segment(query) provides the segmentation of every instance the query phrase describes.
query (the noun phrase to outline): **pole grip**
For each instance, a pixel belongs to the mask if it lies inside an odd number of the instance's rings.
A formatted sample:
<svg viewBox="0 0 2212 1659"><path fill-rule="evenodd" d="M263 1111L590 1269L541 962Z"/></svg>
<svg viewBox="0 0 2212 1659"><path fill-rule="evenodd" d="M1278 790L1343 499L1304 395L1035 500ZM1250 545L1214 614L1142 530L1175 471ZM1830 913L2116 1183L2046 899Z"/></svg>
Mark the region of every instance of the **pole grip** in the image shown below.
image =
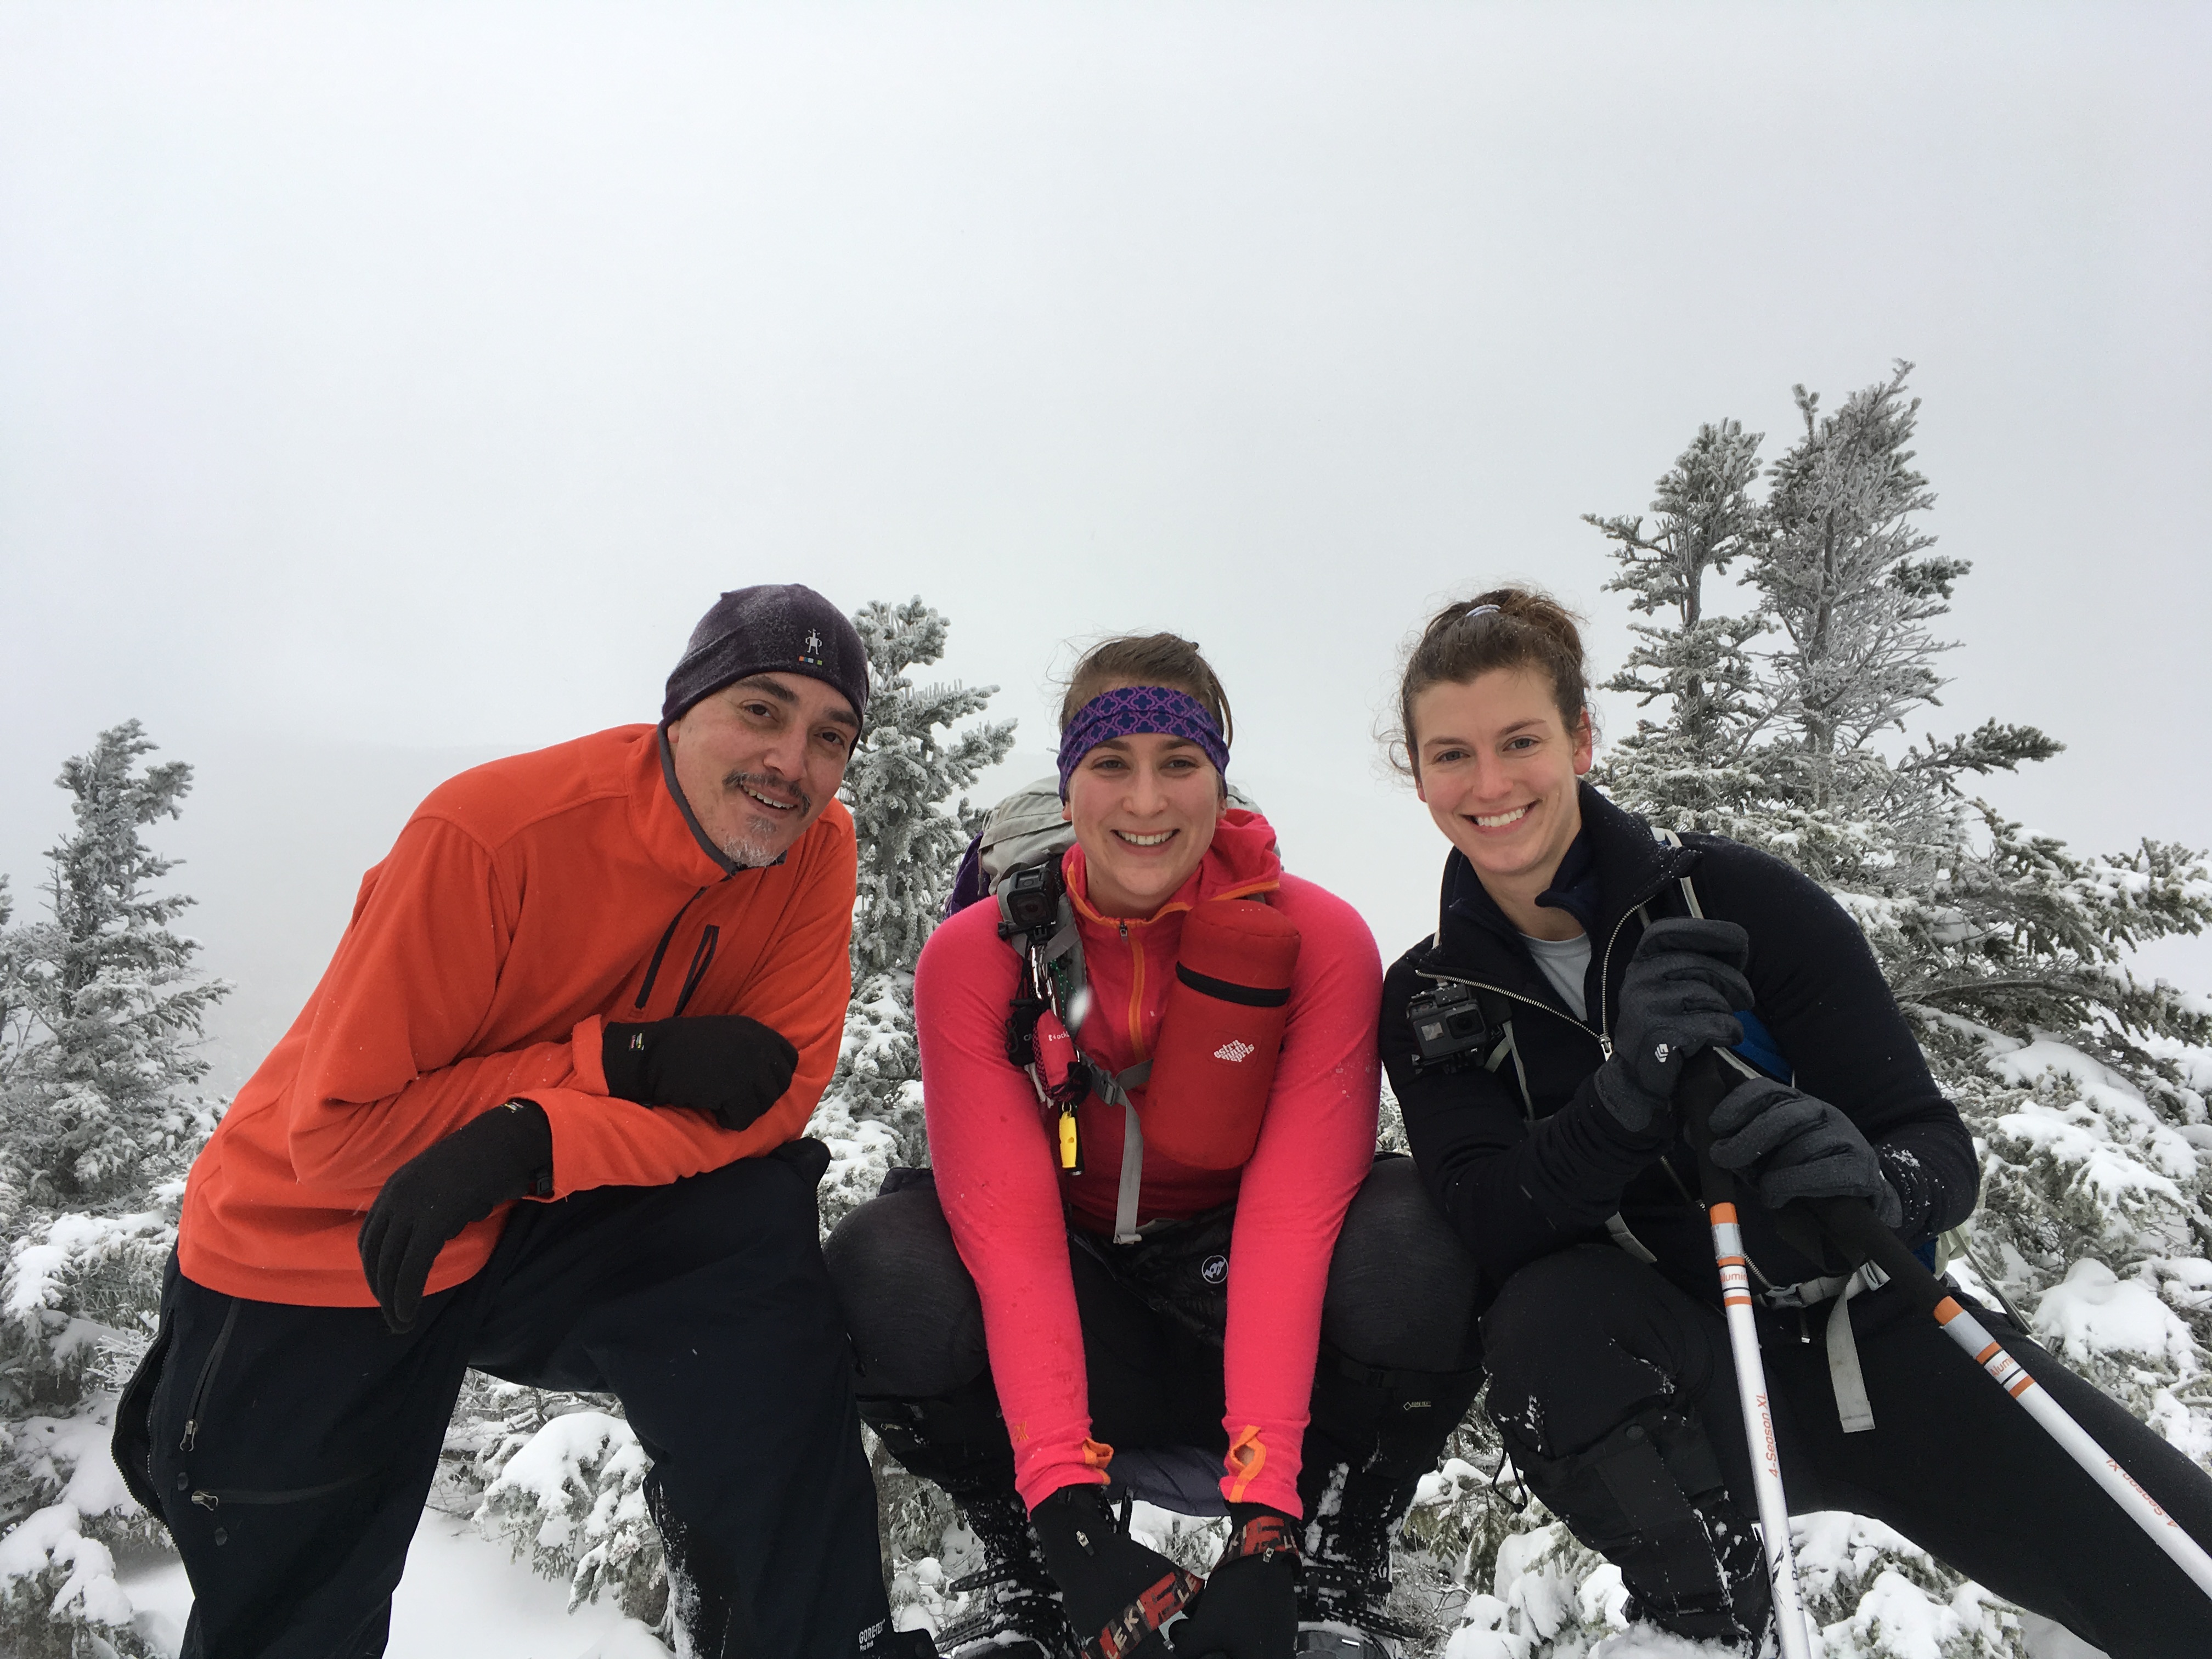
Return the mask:
<svg viewBox="0 0 2212 1659"><path fill-rule="evenodd" d="M1686 1140L1697 1155L1701 1195L1708 1207L1717 1202L1734 1202L1735 1184L1732 1175L1715 1164L1709 1154L1714 1138L1710 1121L1713 1111L1740 1079L1717 1051L1708 1049L1697 1054L1686 1064L1673 1099L1682 1119Z"/></svg>
<svg viewBox="0 0 2212 1659"><path fill-rule="evenodd" d="M1854 1262L1871 1262L1924 1311L1935 1316L1949 1294L1941 1279L1881 1222L1869 1201L1848 1197L1805 1200L1820 1226Z"/></svg>

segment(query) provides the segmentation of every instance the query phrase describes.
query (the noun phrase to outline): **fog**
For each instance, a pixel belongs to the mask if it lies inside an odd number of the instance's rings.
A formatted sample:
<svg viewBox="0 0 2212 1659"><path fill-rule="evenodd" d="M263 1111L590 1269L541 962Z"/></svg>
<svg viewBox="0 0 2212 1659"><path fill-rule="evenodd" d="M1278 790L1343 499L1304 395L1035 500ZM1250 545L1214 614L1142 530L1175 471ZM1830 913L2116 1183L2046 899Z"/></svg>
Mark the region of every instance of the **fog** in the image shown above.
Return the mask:
<svg viewBox="0 0 2212 1659"><path fill-rule="evenodd" d="M127 716L201 771L181 823L160 828L210 968L240 984L216 1026L218 1083L234 1084L298 1006L335 939L358 881L428 787L469 762L652 714L690 623L722 588L805 580L846 606L919 593L953 619L947 677L1000 685L992 712L1020 721L1010 781L1045 770L1068 642L1126 628L1175 627L1205 644L1237 708L1237 775L1276 819L1291 866L1352 898L1393 956L1429 925L1442 842L1379 758L1397 650L1430 607L1504 575L1537 580L1586 612L1600 674L1619 664L1628 619L1587 512L1636 512L1700 422L1732 415L1786 447L1796 381L1841 398L1911 359L1942 550L1974 562L1951 619L1943 735L1994 717L2044 726L2067 753L1987 792L2003 810L2087 850L2212 838L2205 520L2212 436L2212 12L2132 6L1109 6L0 5L0 864L32 910L42 851L68 821L58 763ZM2212 940L2155 950L2150 965L2212 991Z"/></svg>

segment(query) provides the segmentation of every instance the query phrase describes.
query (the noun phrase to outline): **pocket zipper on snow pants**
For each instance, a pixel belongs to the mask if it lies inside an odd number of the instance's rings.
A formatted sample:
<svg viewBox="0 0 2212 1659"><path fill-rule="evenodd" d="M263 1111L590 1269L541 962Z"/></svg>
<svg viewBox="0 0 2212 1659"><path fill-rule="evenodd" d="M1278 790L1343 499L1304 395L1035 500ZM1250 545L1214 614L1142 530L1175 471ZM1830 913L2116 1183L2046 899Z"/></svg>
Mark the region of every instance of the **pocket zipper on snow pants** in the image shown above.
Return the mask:
<svg viewBox="0 0 2212 1659"><path fill-rule="evenodd" d="M368 1479L373 1471L364 1470L319 1486L283 1491L197 1489L190 1491L188 1501L213 1513L224 1504L254 1505L280 1504L306 1501L338 1492ZM240 1304L234 1297L229 1302L223 1322L197 1378L188 1407L179 1449L189 1452L196 1449L200 1422L217 1369L234 1328Z"/></svg>
<svg viewBox="0 0 2212 1659"><path fill-rule="evenodd" d="M364 1471L315 1486L283 1491L228 1490L193 1490L190 1494L190 1502L212 1512L225 1505L271 1505L307 1501L345 1489L369 1478L371 1471Z"/></svg>
<svg viewBox="0 0 2212 1659"><path fill-rule="evenodd" d="M230 1299L222 1327L196 1381L187 1408L185 1423L179 1449L188 1452L195 1450L200 1419L213 1377L234 1328L240 1306L240 1300L234 1297Z"/></svg>

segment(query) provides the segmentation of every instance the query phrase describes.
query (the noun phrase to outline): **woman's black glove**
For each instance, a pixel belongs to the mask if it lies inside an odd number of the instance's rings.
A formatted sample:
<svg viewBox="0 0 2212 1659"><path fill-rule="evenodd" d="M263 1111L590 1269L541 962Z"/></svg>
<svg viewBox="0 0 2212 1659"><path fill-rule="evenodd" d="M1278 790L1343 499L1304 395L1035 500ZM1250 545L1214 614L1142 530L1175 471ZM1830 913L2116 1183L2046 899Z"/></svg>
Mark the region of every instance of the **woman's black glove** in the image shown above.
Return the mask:
<svg viewBox="0 0 2212 1659"><path fill-rule="evenodd" d="M432 1265L447 1242L502 1203L525 1196L550 1194L552 1189L552 1138L546 1114L533 1102L516 1099L482 1115L406 1162L387 1179L371 1207L358 1237L364 1273L386 1324L396 1335L412 1328Z"/></svg>
<svg viewBox="0 0 2212 1659"><path fill-rule="evenodd" d="M1229 1659L1293 1659L1297 1633L1296 1522L1263 1504L1231 1504L1231 1531L1228 1547L1185 1619L1168 1633L1178 1659L1201 1659L1215 1654Z"/></svg>
<svg viewBox="0 0 2212 1659"><path fill-rule="evenodd" d="M1878 1155L1857 1126L1838 1108L1771 1079L1761 1077L1744 1080L1712 1110L1711 1126L1715 1139L1709 1152L1716 1165L1746 1176L1770 1210L1796 1200L1844 1196L1863 1199L1874 1204L1885 1226L1900 1226L1904 1213L1903 1198L1882 1172Z"/></svg>
<svg viewBox="0 0 2212 1659"><path fill-rule="evenodd" d="M690 1108L709 1113L726 1129L741 1130L757 1121L788 1088L799 1059L796 1048L775 1030L743 1015L708 1015L641 1024L609 1023L604 1030L602 1057L611 1095L648 1106Z"/></svg>
<svg viewBox="0 0 2212 1659"><path fill-rule="evenodd" d="M1048 1568L1060 1590L1067 1620L1086 1651L1103 1646L1108 1652L1127 1654L1146 1643L1147 1659L1165 1653L1158 1639L1147 1640L1164 1621L1170 1621L1199 1588L1200 1581L1164 1557L1133 1540L1123 1531L1105 1501L1103 1486L1074 1486L1054 1492L1031 1510L1030 1523L1044 1550ZM1101 1633L1111 1632L1111 1640L1101 1644Z"/></svg>
<svg viewBox="0 0 2212 1659"><path fill-rule="evenodd" d="M1742 970L1748 957L1748 934L1737 924L1715 919L1664 919L1649 927L1639 940L1623 981L1612 1057L1594 1075L1593 1086L1601 1102L1621 1127L1639 1135L1666 1126L1674 1090L1687 1060L1708 1047L1731 1048L1743 1040L1735 1012L1753 1006L1753 994Z"/></svg>

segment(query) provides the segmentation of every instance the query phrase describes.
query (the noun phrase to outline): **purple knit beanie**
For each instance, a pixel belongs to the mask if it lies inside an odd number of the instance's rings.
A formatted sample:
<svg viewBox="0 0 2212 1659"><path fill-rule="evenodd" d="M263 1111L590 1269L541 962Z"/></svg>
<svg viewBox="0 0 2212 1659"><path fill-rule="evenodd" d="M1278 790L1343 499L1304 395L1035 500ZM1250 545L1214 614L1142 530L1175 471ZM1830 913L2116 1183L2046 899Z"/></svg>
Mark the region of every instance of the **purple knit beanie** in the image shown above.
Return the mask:
<svg viewBox="0 0 2212 1659"><path fill-rule="evenodd" d="M667 680L662 721L672 722L701 700L739 679L768 671L799 674L821 680L844 694L857 715L865 718L868 686L866 647L849 620L823 597L801 584L755 586L723 593L694 629L684 655Z"/></svg>

